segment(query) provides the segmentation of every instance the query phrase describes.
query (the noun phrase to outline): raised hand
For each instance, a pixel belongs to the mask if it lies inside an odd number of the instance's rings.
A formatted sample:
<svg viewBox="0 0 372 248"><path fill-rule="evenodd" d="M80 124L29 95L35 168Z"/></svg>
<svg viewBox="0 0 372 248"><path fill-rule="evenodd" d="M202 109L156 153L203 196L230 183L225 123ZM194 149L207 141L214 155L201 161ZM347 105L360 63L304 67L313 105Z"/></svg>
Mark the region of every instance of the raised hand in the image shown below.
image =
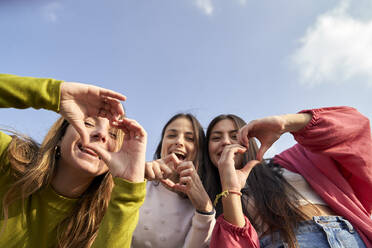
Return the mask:
<svg viewBox="0 0 372 248"><path fill-rule="evenodd" d="M85 117L97 117L95 116L105 117L112 121L118 120L118 117L124 115L124 110L120 102L126 100L125 96L110 90L90 85L78 83L65 82L61 84L60 114L75 128L82 138L83 145L89 143L89 136L85 128L84 121Z"/></svg>
<svg viewBox="0 0 372 248"><path fill-rule="evenodd" d="M249 144L248 142L249 138L255 137L260 141L261 145L257 154L257 160L262 160L264 154L271 146L275 141L279 139L281 135L285 132L285 119L281 116L271 116L260 119L251 121L240 129L238 133L238 139L241 144L248 148Z"/></svg>
<svg viewBox="0 0 372 248"><path fill-rule="evenodd" d="M235 190L240 191L245 185L247 179L252 168L260 162L256 160L250 161L240 169L236 169L235 162L235 157L245 152L247 148L237 144L226 145L218 162L218 168L220 176L222 188L224 190Z"/></svg>
<svg viewBox="0 0 372 248"><path fill-rule="evenodd" d="M132 182L143 182L144 178L145 164L145 158L147 139L147 132L134 120L125 118L125 119L113 122L112 125L124 131L125 134L123 143L120 149L116 152L110 152L95 144L90 144L86 146L95 151L102 158L109 168L109 170L113 176L122 178Z"/></svg>
<svg viewBox="0 0 372 248"><path fill-rule="evenodd" d="M174 190L182 192L187 195L190 200L195 208L200 211L205 212L210 212L214 209L211 201L207 193L193 164L194 163L190 161L187 161L176 164L176 170L179 175L179 182L175 183L168 179L161 182L168 187Z"/></svg>
<svg viewBox="0 0 372 248"><path fill-rule="evenodd" d="M164 158L156 160L150 162L146 162L145 169L145 178L148 180L157 180L166 179L170 177L175 177L174 174L177 173L175 169L175 165L180 163L179 159L177 157L174 153L171 153Z"/></svg>

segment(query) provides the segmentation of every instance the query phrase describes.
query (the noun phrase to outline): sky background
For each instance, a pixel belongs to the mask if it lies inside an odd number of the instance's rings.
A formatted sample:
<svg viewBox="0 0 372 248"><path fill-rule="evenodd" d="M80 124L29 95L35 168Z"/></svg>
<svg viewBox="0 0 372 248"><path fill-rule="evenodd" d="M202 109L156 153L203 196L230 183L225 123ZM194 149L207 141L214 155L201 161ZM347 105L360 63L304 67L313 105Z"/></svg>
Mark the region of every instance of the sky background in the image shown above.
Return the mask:
<svg viewBox="0 0 372 248"><path fill-rule="evenodd" d="M148 144L147 159L150 160L160 139L161 129L170 117L179 112L193 113L205 128L216 115L224 113L235 113L247 121L275 114L295 113L303 109L327 106L346 105L352 106L371 119L372 109L372 0L366 0L279 0L273 1L227 0L80 0L47 1L43 0L0 0L0 72L24 76L45 77L93 84L118 91L129 97L124 104L128 117L136 119L148 131ZM29 110L0 109L0 125L29 135L40 142L58 115L46 110ZM272 156L295 143L291 135L284 135L265 156Z"/></svg>

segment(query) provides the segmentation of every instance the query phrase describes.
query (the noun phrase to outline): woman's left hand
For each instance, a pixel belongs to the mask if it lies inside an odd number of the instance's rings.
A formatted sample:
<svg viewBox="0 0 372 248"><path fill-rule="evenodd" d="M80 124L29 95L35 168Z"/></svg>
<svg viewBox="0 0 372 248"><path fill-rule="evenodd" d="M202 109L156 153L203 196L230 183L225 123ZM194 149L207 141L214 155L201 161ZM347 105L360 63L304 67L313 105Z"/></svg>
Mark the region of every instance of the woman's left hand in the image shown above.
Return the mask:
<svg viewBox="0 0 372 248"><path fill-rule="evenodd" d="M124 131L125 134L123 143L119 151L115 152L110 152L97 145L93 145L91 144L87 146L97 152L102 158L109 168L109 170L113 176L122 178L132 182L144 182L145 166L145 158L147 139L147 134L140 124L139 124L134 120L126 118L125 119L113 122L113 126Z"/></svg>
<svg viewBox="0 0 372 248"><path fill-rule="evenodd" d="M194 207L198 210L202 212L210 212L214 209L211 201L206 191L194 166L193 162L189 161L179 163L176 167L177 172L179 175L179 182L175 183L170 180L161 180L167 186L173 189L184 193L188 196Z"/></svg>
<svg viewBox="0 0 372 248"><path fill-rule="evenodd" d="M222 190L235 190L240 191L244 187L249 174L253 167L259 163L259 161L255 160L250 161L240 169L235 169L235 156L236 156L245 152L246 148L238 144L233 144L225 146L225 147L218 162L218 168L220 176L221 182Z"/></svg>

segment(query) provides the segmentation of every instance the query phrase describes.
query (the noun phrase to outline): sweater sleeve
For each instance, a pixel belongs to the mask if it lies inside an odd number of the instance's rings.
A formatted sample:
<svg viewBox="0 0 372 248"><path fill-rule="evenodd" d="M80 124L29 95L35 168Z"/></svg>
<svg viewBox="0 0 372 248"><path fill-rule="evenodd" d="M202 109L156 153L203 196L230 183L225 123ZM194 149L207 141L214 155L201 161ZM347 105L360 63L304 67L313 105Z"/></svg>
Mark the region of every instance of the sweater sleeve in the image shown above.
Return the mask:
<svg viewBox="0 0 372 248"><path fill-rule="evenodd" d="M115 185L112 192L108 208L100 225L97 237L91 247L125 248L129 248L131 243L133 233L138 222L139 210L140 206L143 204L145 197L146 185L145 181L140 183L134 183L118 178L114 178Z"/></svg>
<svg viewBox="0 0 372 248"><path fill-rule="evenodd" d="M298 144L275 157L275 161L286 166L290 169L294 166L305 166L306 160L310 161L325 175L333 176L338 171L351 187L368 212L372 211L372 198L370 197L372 188L372 147L371 130L369 120L355 109L350 107L329 107L302 111L299 113L311 113L313 116L311 120L303 129L293 133L294 137ZM337 171L329 166L336 165ZM329 158L333 163L324 161Z"/></svg>
<svg viewBox="0 0 372 248"><path fill-rule="evenodd" d="M210 244L210 248L259 248L260 245L257 233L246 216L245 219L246 224L244 227L240 227L233 225L225 220L222 213L217 219L212 235Z"/></svg>
<svg viewBox="0 0 372 248"><path fill-rule="evenodd" d="M207 215L201 214L195 211L195 213L192 219L192 221L190 229L186 237L185 242L183 247L185 248L204 247L208 247L216 220L215 219L215 213L211 215Z"/></svg>
<svg viewBox="0 0 372 248"><path fill-rule="evenodd" d="M60 95L60 85L62 81L51 79L39 78L25 77L21 77L13 75L5 74L0 74L0 108L17 108L22 109L31 107L37 109L41 108L57 112L59 111Z"/></svg>
<svg viewBox="0 0 372 248"><path fill-rule="evenodd" d="M62 81L51 79L43 79L28 77L22 77L6 74L0 74L0 108L25 108L32 107L36 109L42 108L54 111L59 111L60 93L60 85ZM0 131L0 162L2 166L5 162L6 157L5 152L11 140L10 136Z"/></svg>

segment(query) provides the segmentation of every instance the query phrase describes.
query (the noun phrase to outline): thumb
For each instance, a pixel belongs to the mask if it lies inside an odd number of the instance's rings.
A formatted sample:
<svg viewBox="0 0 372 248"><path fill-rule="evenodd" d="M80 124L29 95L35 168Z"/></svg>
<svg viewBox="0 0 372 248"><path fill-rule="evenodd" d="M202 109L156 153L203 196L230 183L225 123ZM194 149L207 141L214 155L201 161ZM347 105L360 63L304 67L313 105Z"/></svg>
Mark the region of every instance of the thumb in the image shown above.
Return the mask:
<svg viewBox="0 0 372 248"><path fill-rule="evenodd" d="M261 162L257 160L253 160L249 161L242 169L239 170L244 174L247 175L247 179L250 172L253 168L254 167Z"/></svg>
<svg viewBox="0 0 372 248"><path fill-rule="evenodd" d="M108 167L111 160L111 154L103 148L98 145L93 145L91 144L85 147L92 149L95 153L96 152L99 157L105 162Z"/></svg>
<svg viewBox="0 0 372 248"><path fill-rule="evenodd" d="M263 143L259 149L259 150L256 156L256 159L260 161L263 159L263 156L270 147L271 146L264 145Z"/></svg>

